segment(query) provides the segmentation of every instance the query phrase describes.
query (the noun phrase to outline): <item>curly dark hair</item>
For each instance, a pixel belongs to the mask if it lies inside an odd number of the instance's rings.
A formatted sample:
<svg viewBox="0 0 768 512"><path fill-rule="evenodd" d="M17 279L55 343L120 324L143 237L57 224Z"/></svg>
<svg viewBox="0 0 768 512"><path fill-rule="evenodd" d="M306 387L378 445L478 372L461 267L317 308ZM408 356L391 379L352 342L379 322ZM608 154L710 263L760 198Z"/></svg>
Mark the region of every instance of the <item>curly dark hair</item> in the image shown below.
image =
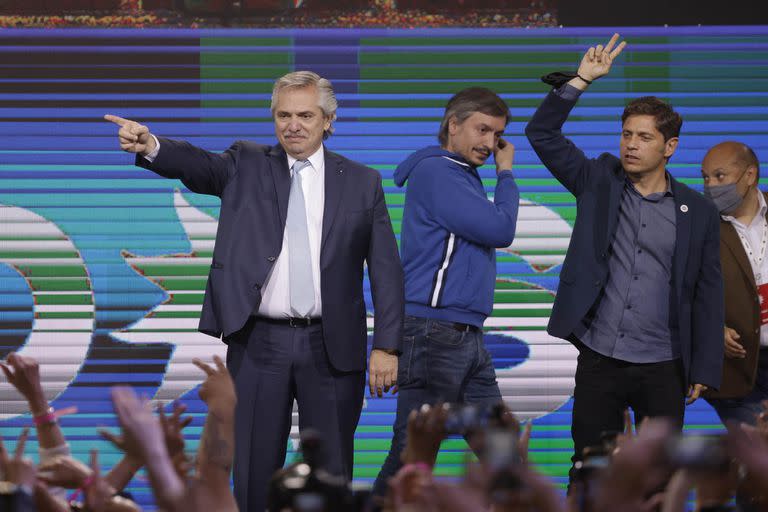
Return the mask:
<svg viewBox="0 0 768 512"><path fill-rule="evenodd" d="M626 106L622 116L622 125L630 116L643 115L648 115L654 117L656 129L660 131L664 137L665 142L671 138L679 137L680 131L682 126L683 120L679 113L675 112L669 104L654 96L645 96L633 100Z"/></svg>

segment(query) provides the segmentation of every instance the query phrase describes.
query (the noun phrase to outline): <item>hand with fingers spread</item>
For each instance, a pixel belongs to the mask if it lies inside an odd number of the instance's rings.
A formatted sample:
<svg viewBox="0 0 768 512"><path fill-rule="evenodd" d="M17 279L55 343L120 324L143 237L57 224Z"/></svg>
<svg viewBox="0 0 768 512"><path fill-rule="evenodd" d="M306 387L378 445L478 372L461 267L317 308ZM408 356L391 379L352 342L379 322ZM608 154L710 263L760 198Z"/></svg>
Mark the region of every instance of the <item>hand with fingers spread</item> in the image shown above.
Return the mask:
<svg viewBox="0 0 768 512"><path fill-rule="evenodd" d="M598 45L595 47L590 47L583 57L580 64L577 72L580 77L591 82L607 74L610 70L614 60L622 52L626 45L625 40L616 45L620 34L614 34L606 45Z"/></svg>
<svg viewBox="0 0 768 512"><path fill-rule="evenodd" d="M91 469L80 461L69 456L59 456L41 464L38 469L40 473L38 479L44 482L48 485L70 489L77 489L83 486L84 482L91 476Z"/></svg>
<svg viewBox="0 0 768 512"><path fill-rule="evenodd" d="M192 362L199 368L206 373L207 377L200 387L199 392L199 396L208 406L209 413L215 416L221 421L232 423L234 420L234 413L236 402L236 397L234 385L230 374L223 361L218 355L213 356L215 367L213 367L196 358Z"/></svg>
<svg viewBox="0 0 768 512"><path fill-rule="evenodd" d="M16 353L11 353L7 357L5 362L0 362L0 368L9 382L29 403L32 414L35 415L46 413L48 408L48 403L45 398L40 379L39 366L36 360L32 358L21 356Z"/></svg>
<svg viewBox="0 0 768 512"><path fill-rule="evenodd" d="M406 445L402 453L401 458L404 464L419 463L424 463L430 466L434 466L441 442L446 438L445 422L448 416L448 408L443 404L429 405L424 403L419 410L412 410L408 418Z"/></svg>
<svg viewBox="0 0 768 512"><path fill-rule="evenodd" d="M371 398L376 396L380 398L392 388L394 394L396 390L398 367L398 356L379 349L373 349L370 354L368 369L369 373L369 390Z"/></svg>
<svg viewBox="0 0 768 512"><path fill-rule="evenodd" d="M148 400L140 400L130 387L119 386L112 389L112 399L114 408L123 432L122 438L102 431L102 435L123 449L127 454L140 460L145 464L158 504L164 509L175 510L185 493L184 483L177 474L169 457L162 428L159 419L153 415L151 405Z"/></svg>
<svg viewBox="0 0 768 512"><path fill-rule="evenodd" d="M146 463L151 456L155 455L167 457L167 450L163 433L159 420L153 413L149 400L142 400L137 397L131 388L119 386L112 389L112 397L114 408L123 432L122 438L105 431L101 432L102 436L111 441L129 455Z"/></svg>
<svg viewBox="0 0 768 512"><path fill-rule="evenodd" d="M182 418L182 414L187 410L187 406L177 401L173 403L173 412L170 416L166 416L162 405L158 403L157 410L161 426L163 431L167 449L170 457L174 459L180 454L184 454L185 443L183 433L183 429L191 423L194 418L190 417Z"/></svg>
<svg viewBox="0 0 768 512"><path fill-rule="evenodd" d="M32 489L37 479L37 470L33 462L29 459L23 456L25 447L29 434L29 429L25 427L18 439L14 453L14 457L10 458L0 437L0 470L5 480L14 484Z"/></svg>
<svg viewBox="0 0 768 512"><path fill-rule="evenodd" d="M724 329L724 333L725 353L726 357L742 359L746 357L746 351L739 341L740 340L740 336L737 331L726 326Z"/></svg>
<svg viewBox="0 0 768 512"><path fill-rule="evenodd" d="M152 153L156 146L155 140L151 135L148 127L136 122L113 115L105 115L104 119L115 124L119 127L118 136L120 147L123 151L145 155Z"/></svg>

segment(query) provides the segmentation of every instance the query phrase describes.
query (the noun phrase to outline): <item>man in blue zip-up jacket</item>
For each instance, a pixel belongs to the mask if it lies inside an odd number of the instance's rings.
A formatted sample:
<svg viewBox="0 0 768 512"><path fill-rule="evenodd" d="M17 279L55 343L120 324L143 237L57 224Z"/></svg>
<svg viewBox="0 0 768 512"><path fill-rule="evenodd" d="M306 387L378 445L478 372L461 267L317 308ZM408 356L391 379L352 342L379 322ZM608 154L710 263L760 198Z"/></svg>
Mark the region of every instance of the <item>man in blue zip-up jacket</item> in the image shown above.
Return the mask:
<svg viewBox="0 0 768 512"><path fill-rule="evenodd" d="M497 94L485 88L468 88L454 95L447 105L438 137L441 146L427 147L409 156L395 171L395 182L399 187L408 182L401 233L401 255L405 276L406 312L402 353L399 360L397 413L391 449L374 486L374 495L385 495L388 480L408 458L401 459L409 413L423 404L433 404L439 401L481 404L498 403L501 399L492 361L483 341L483 323L492 312L496 273L496 248L508 247L514 238L519 202L519 192L511 171L514 147L501 138L509 118L509 108ZM489 201L477 169L493 154L496 164L497 180L493 201Z"/></svg>

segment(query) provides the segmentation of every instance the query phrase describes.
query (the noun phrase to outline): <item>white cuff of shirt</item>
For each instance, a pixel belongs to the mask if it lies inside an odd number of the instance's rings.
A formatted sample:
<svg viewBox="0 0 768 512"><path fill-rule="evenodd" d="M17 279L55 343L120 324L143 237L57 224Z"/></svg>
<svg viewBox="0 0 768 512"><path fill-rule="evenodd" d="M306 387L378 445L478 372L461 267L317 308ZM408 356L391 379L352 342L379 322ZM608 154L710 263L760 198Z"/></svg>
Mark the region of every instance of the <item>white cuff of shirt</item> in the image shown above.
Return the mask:
<svg viewBox="0 0 768 512"><path fill-rule="evenodd" d="M155 143L155 149L149 154L142 156L151 163L156 158L158 154L160 149L160 145L159 141L155 135L150 133L150 136L154 139Z"/></svg>

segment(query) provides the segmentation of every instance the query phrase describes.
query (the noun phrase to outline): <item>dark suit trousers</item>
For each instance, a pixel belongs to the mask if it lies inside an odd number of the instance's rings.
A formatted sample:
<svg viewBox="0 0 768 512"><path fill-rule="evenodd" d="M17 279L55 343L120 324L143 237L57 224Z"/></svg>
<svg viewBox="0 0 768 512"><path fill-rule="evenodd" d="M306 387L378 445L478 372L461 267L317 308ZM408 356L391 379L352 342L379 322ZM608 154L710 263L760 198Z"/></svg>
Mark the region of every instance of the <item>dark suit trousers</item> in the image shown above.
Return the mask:
<svg viewBox="0 0 768 512"><path fill-rule="evenodd" d="M588 446L599 445L601 432L621 432L623 428L623 411L630 406L634 413L636 426L646 417L666 417L675 422L678 428L682 428L684 415L686 390L681 360L652 363L631 363L602 355L577 342L579 353L576 371L572 423L572 435L574 443L573 463L580 459L583 449ZM573 478L573 469L569 477Z"/></svg>
<svg viewBox="0 0 768 512"><path fill-rule="evenodd" d="M292 407L295 398L298 405L300 431L309 428L319 431L325 442L326 470L351 479L353 466L354 434L362 408L365 379L365 372L338 372L330 365L323 342L322 324L298 328L271 323L251 317L243 329L228 339L227 366L233 377L237 394L235 433L234 492L240 510L244 512L260 512L265 510L269 481L274 472L284 465L291 424Z"/></svg>

